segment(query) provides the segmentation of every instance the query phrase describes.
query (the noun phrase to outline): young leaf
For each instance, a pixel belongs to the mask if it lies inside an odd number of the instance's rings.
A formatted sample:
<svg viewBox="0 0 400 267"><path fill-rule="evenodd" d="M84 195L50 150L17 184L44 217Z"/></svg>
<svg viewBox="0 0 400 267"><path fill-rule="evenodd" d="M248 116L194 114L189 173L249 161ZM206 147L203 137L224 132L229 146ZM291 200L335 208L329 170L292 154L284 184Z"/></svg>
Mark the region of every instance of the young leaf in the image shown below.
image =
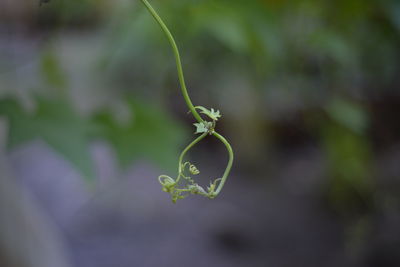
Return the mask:
<svg viewBox="0 0 400 267"><path fill-rule="evenodd" d="M192 124L196 127L196 132L195 132L196 134L200 133L204 133L208 131L208 130L205 125L204 123L200 122L201 123L196 123Z"/></svg>
<svg viewBox="0 0 400 267"><path fill-rule="evenodd" d="M196 106L195 108L200 110L200 112L206 115L214 121L217 121L221 116L220 111L218 110L214 110L212 107L211 110L204 108L206 107L200 106Z"/></svg>

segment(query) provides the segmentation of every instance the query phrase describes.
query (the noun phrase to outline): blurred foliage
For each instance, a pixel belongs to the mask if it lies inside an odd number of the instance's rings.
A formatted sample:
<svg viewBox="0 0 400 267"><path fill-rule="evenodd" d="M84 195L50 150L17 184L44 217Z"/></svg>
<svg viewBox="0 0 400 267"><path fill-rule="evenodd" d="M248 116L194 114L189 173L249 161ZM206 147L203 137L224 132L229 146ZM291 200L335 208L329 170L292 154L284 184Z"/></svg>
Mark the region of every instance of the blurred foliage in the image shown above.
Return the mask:
<svg viewBox="0 0 400 267"><path fill-rule="evenodd" d="M27 112L20 107L15 101L6 100L2 100L0 104L0 115L7 117L10 126L9 139L9 146L13 147L17 145L34 139L41 138L78 167L81 170L85 177L90 178L94 177L93 168L87 145L87 140L90 129L90 124L74 112L70 105L63 102L47 101L49 100L38 101L38 106L34 112Z"/></svg>
<svg viewBox="0 0 400 267"><path fill-rule="evenodd" d="M221 110L224 119L217 127L232 143L236 159L237 177L277 179L287 174L294 174L293 182L283 179L278 182L290 188L282 200L294 192L301 198L313 190L347 222L345 232L349 250L359 251L363 243L375 243L367 238L377 223L394 234L389 225L374 219L377 213L381 217L399 210L400 198L398 165L400 130L397 116L400 111L400 0L251 0L149 0L159 12L174 35L180 49L187 85L195 105L199 103ZM176 168L175 160L195 129L186 129L180 121L192 122L180 94L172 52L162 32L138 0L52 0L40 6L34 1L23 5L18 1L0 1L0 119L5 117L9 124L9 150L33 140L42 140L77 168L88 179L96 177L90 149L92 141L103 140L112 147L122 168L140 160L151 161L168 172ZM210 140L201 145L211 150L221 162L225 157L218 157L219 147ZM193 153L209 164L210 171L215 160L204 157L209 154L200 150ZM313 181L312 173L317 173L319 181Z"/></svg>
<svg viewBox="0 0 400 267"><path fill-rule="evenodd" d="M145 158L153 161L157 163L162 167L171 170L172 166L175 169L176 160L174 156L178 156L178 149L181 145L181 140L184 138L182 128L179 124L172 120L160 110L154 107L142 103L138 101L128 101L129 108L133 118L127 121L127 123L121 123L111 116L110 112L105 111L97 115L94 120L100 128L100 136L107 140L109 140L115 149L120 162L125 166L129 164L134 160Z"/></svg>
<svg viewBox="0 0 400 267"><path fill-rule="evenodd" d="M9 139L9 147L13 148L21 144L37 139L43 140L77 167L87 179L95 177L93 165L89 151L89 141L95 138L101 138L110 141L114 148L121 164L125 167L135 159L147 159L158 163L161 167L171 170L174 165L175 161L171 155L178 155L180 142L183 136L182 127L156 108L147 106L138 102L129 101L129 112L133 115L132 119L125 121L118 120L110 111L100 111L92 117L86 118L76 113L71 105L62 100L54 99L36 99L37 107L32 111L24 110L16 101L5 99L0 101L0 116L6 117L10 126Z"/></svg>
<svg viewBox="0 0 400 267"><path fill-rule="evenodd" d="M363 131L361 127L355 128L356 125L361 125L362 117L359 117L360 121L348 126L348 119L353 114L349 112L349 116L343 117L347 119L342 121L336 119L323 123L322 128L322 139L329 164L331 180L328 195L334 206L339 211L346 211L355 214L360 211L364 211L371 208L373 185L371 173L371 154L369 140L359 131ZM337 115L333 112L332 117Z"/></svg>
<svg viewBox="0 0 400 267"><path fill-rule="evenodd" d="M195 102L207 103L220 109L227 119L220 125L230 133L242 164L259 164L258 160L265 160L277 137L272 134L278 125L287 124L292 127L293 118L301 118L296 123L317 140L327 159L332 179L332 192L336 199L352 197L354 193L364 197L372 191L371 163L375 144L370 132L370 103L386 95L398 97L398 85L400 34L400 2L395 0L366 1L358 0L321 1L313 0L245 0L155 0L151 3L157 8L175 35L181 50L188 85ZM75 1L59 0L48 3L37 10L37 21L33 28L46 34L40 45L33 49L29 68L11 70L0 76L1 94L5 97L18 100L23 108L10 101L2 102L1 111L11 120L12 144L40 136L88 175L91 163L83 158L88 154L84 144L93 137L106 139L113 145L121 163L126 164L141 157L147 157L165 166L182 145L178 140L185 132L173 119L168 118L163 110L173 108L181 114L186 112L178 88L175 67L172 54L165 38L139 1ZM55 96L61 102L39 100L35 95ZM120 121L121 109L126 118ZM23 109L35 111L25 114ZM95 135L87 135L94 128Z"/></svg>
<svg viewBox="0 0 400 267"><path fill-rule="evenodd" d="M370 206L373 184L371 180L371 154L369 141L365 135L366 127L368 125L367 114L361 105L353 102L341 100L334 100L327 108L327 113L331 119L326 122L322 126L322 138L331 170L330 171L332 177L330 197L339 210L346 210L351 211L364 210ZM349 207L350 203L356 207Z"/></svg>

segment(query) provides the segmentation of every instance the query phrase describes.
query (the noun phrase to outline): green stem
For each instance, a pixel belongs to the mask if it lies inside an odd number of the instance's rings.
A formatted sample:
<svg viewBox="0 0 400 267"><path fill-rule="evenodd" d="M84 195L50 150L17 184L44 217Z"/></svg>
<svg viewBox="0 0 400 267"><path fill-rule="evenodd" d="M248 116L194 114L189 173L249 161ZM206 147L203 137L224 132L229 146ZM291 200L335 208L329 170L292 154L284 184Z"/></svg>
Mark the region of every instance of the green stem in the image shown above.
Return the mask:
<svg viewBox="0 0 400 267"><path fill-rule="evenodd" d="M186 103L196 120L201 123L204 123L204 121L196 110L192 103L187 90L184 78L183 71L178 48L172 35L167 27L159 16L149 3L147 0L141 0L151 14L160 26L167 37L169 41L175 56L176 63L178 75L182 93ZM204 195L212 198L218 195L222 189L232 167L233 161L234 156L233 151L228 141L221 135L213 130L212 134L222 142L225 146L228 152L229 156L228 164L225 170L216 190L208 193L201 193ZM186 147L182 152L179 158L179 163L178 176L175 181L173 185L177 184L182 176L182 169L184 166L182 165L183 159L187 152L194 146L209 134L209 132L205 132L199 136ZM174 192L188 192L192 189L184 189L174 189ZM176 197L174 194L173 199L174 203L179 197L182 198L184 197L177 195ZM215 125L215 120L213 120L213 128ZM160 183L165 186L161 180Z"/></svg>
<svg viewBox="0 0 400 267"><path fill-rule="evenodd" d="M172 35L167 27L163 21L147 0L141 0L151 14L160 26L165 34L169 41L175 56L176 63L178 75L182 93L186 103L190 110L193 115L198 122L203 122L203 120L194 107L188 93L185 82L179 51L175 41Z"/></svg>
<svg viewBox="0 0 400 267"><path fill-rule="evenodd" d="M195 145L207 136L208 133L204 133L198 137L187 146L182 152L179 158L179 165L178 172L178 176L176 180L176 183L180 180L182 171L182 165L183 159L186 153Z"/></svg>
<svg viewBox="0 0 400 267"><path fill-rule="evenodd" d="M234 155L232 148L228 141L221 135L216 132L214 132L213 135L221 141L225 145L229 155L229 158L228 163L220 182L215 192L215 196L219 194L222 189L227 178L229 174L233 163Z"/></svg>

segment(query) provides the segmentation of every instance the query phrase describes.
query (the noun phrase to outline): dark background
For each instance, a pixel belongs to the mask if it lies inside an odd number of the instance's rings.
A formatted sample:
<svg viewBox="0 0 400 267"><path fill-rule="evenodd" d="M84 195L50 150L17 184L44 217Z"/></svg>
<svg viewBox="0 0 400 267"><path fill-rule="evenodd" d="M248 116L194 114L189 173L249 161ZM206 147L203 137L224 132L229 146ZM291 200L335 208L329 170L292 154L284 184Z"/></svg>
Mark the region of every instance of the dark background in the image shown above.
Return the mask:
<svg viewBox="0 0 400 267"><path fill-rule="evenodd" d="M162 191L156 178L162 173L175 177L179 153L194 137L193 119L181 96L172 51L163 33L140 1L116 0L81 0L23 1L2 0L0 4L0 267L21 267L236 266L400 266L400 74L400 2L395 0L294 0L155 0L151 1L172 31L180 49L189 92L195 105L219 109L223 117L216 127L231 142L235 152L234 168L221 194L214 201L194 195L173 205L168 195ZM189 158L201 171L198 182L204 186L222 174L228 157L222 145L210 137L190 152Z"/></svg>

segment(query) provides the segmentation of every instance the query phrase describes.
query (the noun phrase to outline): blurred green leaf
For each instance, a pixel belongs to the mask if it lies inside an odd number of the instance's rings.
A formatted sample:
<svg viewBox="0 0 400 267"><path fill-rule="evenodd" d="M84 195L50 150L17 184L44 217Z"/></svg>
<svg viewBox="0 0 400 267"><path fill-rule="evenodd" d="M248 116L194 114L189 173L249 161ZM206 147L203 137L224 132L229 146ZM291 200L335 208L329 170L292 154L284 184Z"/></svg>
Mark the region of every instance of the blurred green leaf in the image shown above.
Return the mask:
<svg viewBox="0 0 400 267"><path fill-rule="evenodd" d="M384 3L385 10L388 16L388 17L392 22L399 32L400 32L400 2L396 0L389 0Z"/></svg>
<svg viewBox="0 0 400 267"><path fill-rule="evenodd" d="M54 52L49 49L45 51L46 52L42 55L41 62L41 67L42 73L46 82L53 87L59 88L63 88L66 86L67 82L65 78L65 75L62 70L58 59Z"/></svg>
<svg viewBox="0 0 400 267"><path fill-rule="evenodd" d="M230 5L211 6L208 4L194 9L192 21L194 21L194 26L191 27L202 29L207 31L217 40L234 51L237 52L245 52L248 48L247 34L243 20L239 13L232 9Z"/></svg>
<svg viewBox="0 0 400 267"><path fill-rule="evenodd" d="M351 47L352 43L345 39L344 37L337 33L324 28L311 35L310 44L315 54L319 54L324 57L332 59L336 62L341 64L341 66L348 66L357 62L356 51Z"/></svg>
<svg viewBox="0 0 400 267"><path fill-rule="evenodd" d="M371 148L368 137L362 134L356 132L345 124L350 123L342 118L323 121L321 125L322 135L322 143L324 148L329 170L330 182L328 190L328 196L333 206L341 212L357 212L363 210L369 205L372 197L373 185L371 163ZM344 115L344 109L341 109L342 115Z"/></svg>
<svg viewBox="0 0 400 267"><path fill-rule="evenodd" d="M175 168L176 160L179 154L179 149L184 145L181 140L185 140L183 128L168 116L161 110L157 108L138 101L130 100L127 102L132 118L125 122L120 122L109 112L105 111L97 115L95 120L100 129L99 136L109 140L115 149L118 158L122 166L126 166L136 159L146 159L154 161L162 167L172 171Z"/></svg>
<svg viewBox="0 0 400 267"><path fill-rule="evenodd" d="M354 102L347 101L343 99L336 99L331 101L326 109L328 113L332 119L358 134L362 133L366 130L368 123L368 118L366 112L362 106Z"/></svg>
<svg viewBox="0 0 400 267"><path fill-rule="evenodd" d="M94 176L93 166L90 154L88 150L88 136L90 132L90 123L77 114L69 104L64 101L55 101L40 99L37 103L36 109L32 112L28 112L21 107L16 101L10 100L0 100L0 115L5 115L9 122L10 127L9 140L9 147L11 148L23 143L36 139L41 139L48 144L78 168L82 173L85 178L92 179Z"/></svg>

